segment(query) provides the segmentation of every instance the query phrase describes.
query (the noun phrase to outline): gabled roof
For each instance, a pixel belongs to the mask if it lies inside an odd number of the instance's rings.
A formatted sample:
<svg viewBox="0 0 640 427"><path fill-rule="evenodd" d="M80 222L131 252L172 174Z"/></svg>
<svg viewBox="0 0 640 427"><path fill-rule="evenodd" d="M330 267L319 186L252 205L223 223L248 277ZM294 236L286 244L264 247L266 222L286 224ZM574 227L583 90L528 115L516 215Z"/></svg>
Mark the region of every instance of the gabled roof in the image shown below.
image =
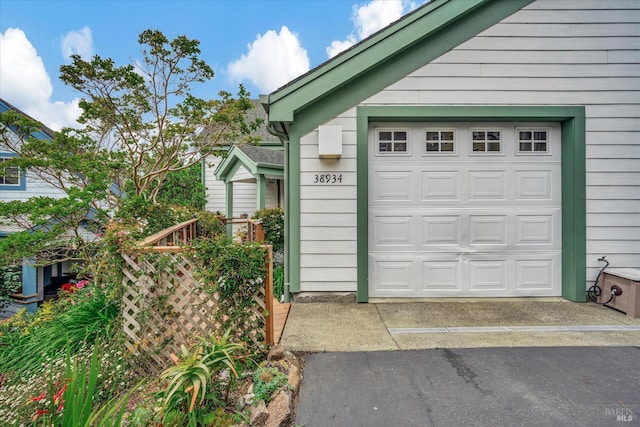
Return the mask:
<svg viewBox="0 0 640 427"><path fill-rule="evenodd" d="M217 179L227 182L231 180L240 167L244 167L252 176L256 178L260 175L275 176L279 177L284 175L284 151L277 149L271 149L263 147L245 144L246 145L236 146L231 149L225 159L217 167L215 173Z"/></svg>
<svg viewBox="0 0 640 427"><path fill-rule="evenodd" d="M30 119L39 124L40 127L39 130L32 133L32 137L39 139L53 139L55 135L55 132L35 119L25 113L16 107L4 100L0 98L0 113L3 113L7 111L13 111L17 113Z"/></svg>
<svg viewBox="0 0 640 427"><path fill-rule="evenodd" d="M261 99L268 112L270 123L275 130L287 132L293 127L298 135L304 134L334 116L345 111L397 81L527 5L535 0L433 0L307 73Z"/></svg>

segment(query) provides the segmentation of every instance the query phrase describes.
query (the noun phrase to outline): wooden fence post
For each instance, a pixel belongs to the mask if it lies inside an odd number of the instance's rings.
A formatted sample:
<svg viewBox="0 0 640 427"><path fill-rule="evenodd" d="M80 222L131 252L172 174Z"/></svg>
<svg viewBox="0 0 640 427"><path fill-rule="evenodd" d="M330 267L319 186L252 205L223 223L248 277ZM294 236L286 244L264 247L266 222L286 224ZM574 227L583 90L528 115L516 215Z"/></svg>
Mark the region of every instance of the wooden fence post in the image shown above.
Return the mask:
<svg viewBox="0 0 640 427"><path fill-rule="evenodd" d="M265 318L266 334L266 338L268 345L272 346L275 344L274 327L273 281L273 253L271 245L267 245L267 257L266 268L265 295L265 306L268 314Z"/></svg>

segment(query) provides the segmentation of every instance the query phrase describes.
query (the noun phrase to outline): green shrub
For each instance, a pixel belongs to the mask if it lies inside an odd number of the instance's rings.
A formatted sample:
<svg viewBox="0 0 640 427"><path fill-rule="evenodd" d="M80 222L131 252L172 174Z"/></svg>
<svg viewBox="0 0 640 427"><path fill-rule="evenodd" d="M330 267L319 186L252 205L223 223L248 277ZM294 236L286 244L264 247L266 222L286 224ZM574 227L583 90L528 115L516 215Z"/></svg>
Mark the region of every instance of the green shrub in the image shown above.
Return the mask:
<svg viewBox="0 0 640 427"><path fill-rule="evenodd" d="M138 227L133 238L138 239L143 238L180 223L193 218L195 211L183 206L159 203L154 203L139 196L133 196L126 199L125 204L118 213L118 218L135 223Z"/></svg>
<svg viewBox="0 0 640 427"><path fill-rule="evenodd" d="M277 208L266 208L255 212L252 218L261 220L265 236L265 240L267 243L272 245L274 252L282 252L284 249L284 210L281 208L275 207Z"/></svg>
<svg viewBox="0 0 640 427"><path fill-rule="evenodd" d="M279 300L284 293L284 266L280 265L275 267L273 271L273 289L274 297Z"/></svg>
<svg viewBox="0 0 640 427"><path fill-rule="evenodd" d="M226 233L226 228L224 224L220 219L219 214L203 211L198 213L197 214L198 221L197 224L197 234L199 237L212 238Z"/></svg>
<svg viewBox="0 0 640 427"><path fill-rule="evenodd" d="M263 320L256 317L252 311L259 307L254 297L258 290L263 285L266 274L265 257L267 252L258 243L238 244L224 234L213 239L196 239L190 249L197 267L196 274L203 284L203 290L211 295L217 294L219 301L219 308L214 314L214 319L221 324L221 330L231 330L235 339L251 345L254 341L249 335L264 328ZM263 340L262 336L253 336L258 341Z"/></svg>
<svg viewBox="0 0 640 427"><path fill-rule="evenodd" d="M172 419L183 414L190 419L205 419L204 425L213 425L207 420L216 420L221 423L228 419L224 415L224 406L228 401L229 393L232 383L239 376L238 363L243 357L244 345L228 341L229 330L220 339L212 335L200 338L193 348L187 349L183 344L180 355L171 355L175 365L163 371L161 378L168 381L166 389L158 395L163 399L163 421L166 425ZM230 373L224 397L217 395L221 391L215 388L222 382L216 380L220 372L227 369ZM217 415L212 417L212 409L216 410ZM217 409L223 409L221 413Z"/></svg>
<svg viewBox="0 0 640 427"><path fill-rule="evenodd" d="M106 293L92 284L55 303L65 305L65 310L61 312L56 312L50 321L34 322L38 315L32 315L22 328L13 331L0 336L0 372L14 372L21 373L30 372L41 366L44 361L64 353L68 345L74 355L83 346L91 345L100 338L110 336L111 328L120 311L119 300L108 298Z"/></svg>

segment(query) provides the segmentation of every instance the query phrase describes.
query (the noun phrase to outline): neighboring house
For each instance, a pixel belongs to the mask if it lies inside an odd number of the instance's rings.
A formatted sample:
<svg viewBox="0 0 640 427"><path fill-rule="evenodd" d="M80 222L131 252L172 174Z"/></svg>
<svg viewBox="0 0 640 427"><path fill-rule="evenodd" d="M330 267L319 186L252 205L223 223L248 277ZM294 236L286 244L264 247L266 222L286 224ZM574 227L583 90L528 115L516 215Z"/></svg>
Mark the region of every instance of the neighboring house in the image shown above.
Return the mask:
<svg viewBox="0 0 640 427"><path fill-rule="evenodd" d="M69 280L71 263L67 262L38 267L32 266L29 260L25 260L21 266L22 288L16 296L15 303L8 307L4 312L0 311L0 317L8 317L24 306L30 311L35 310L38 302L42 301L45 297L45 288L55 287ZM2 162L6 159L16 156L16 153L10 151L0 140L0 201L24 201L35 196L62 197L64 193L43 181L28 171L20 171L12 167L10 169L2 168ZM0 239L14 232L23 231L23 229L0 218ZM32 136L39 139L52 140L54 136L54 132L43 124L38 131L34 132ZM4 100L0 99L0 113L12 110L29 117L24 113Z"/></svg>
<svg viewBox="0 0 640 427"><path fill-rule="evenodd" d="M234 175L224 174L224 179L217 177L216 172L226 156L208 156L203 162L203 183L206 188L207 202L204 210L212 212L219 212L229 217L238 217L244 214L251 216L259 207L259 197L256 176L247 171L250 165L243 165L242 161L238 162L241 167L234 171ZM283 201L283 185L281 181L276 183L274 179L268 179L266 193L266 207L282 206ZM258 129L256 136L260 139L260 146L272 149L282 149L282 145L277 137L268 133L265 124ZM253 100L254 107L248 114L248 120L261 119L266 121L266 114L258 100ZM226 201L227 194L225 180L233 183L232 203L231 208ZM229 154L233 151L234 144L226 143L220 147ZM281 194L280 199L277 194Z"/></svg>
<svg viewBox="0 0 640 427"><path fill-rule="evenodd" d="M247 204L248 213L268 207L278 207L284 204L284 189L283 185L284 169L284 152L280 146L273 147L257 146L247 144L232 147L225 159L221 161L215 171L215 176L218 181L225 183L225 216L233 217L239 204L234 203L237 191L236 187L245 184L252 184L250 193L255 194L254 199ZM240 194L246 197L249 192L245 191Z"/></svg>
<svg viewBox="0 0 640 427"><path fill-rule="evenodd" d="M291 293L354 292L361 303L372 297L485 297L560 296L573 301L585 301L585 291L602 265L597 260L605 254L613 267L640 268L640 3L636 0L434 0L262 99L272 131L280 134L286 148L287 280Z"/></svg>

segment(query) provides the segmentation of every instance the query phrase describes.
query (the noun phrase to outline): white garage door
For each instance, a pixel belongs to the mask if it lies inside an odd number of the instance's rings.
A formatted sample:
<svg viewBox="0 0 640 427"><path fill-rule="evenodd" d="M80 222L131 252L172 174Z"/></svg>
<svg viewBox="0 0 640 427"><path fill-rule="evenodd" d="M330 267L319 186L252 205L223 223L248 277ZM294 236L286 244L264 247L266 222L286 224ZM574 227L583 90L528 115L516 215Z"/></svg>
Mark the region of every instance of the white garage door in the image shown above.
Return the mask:
<svg viewBox="0 0 640 427"><path fill-rule="evenodd" d="M561 192L560 127L551 123L499 123L389 124L371 124L369 132L369 297L448 297L557 296L561 295Z"/></svg>

